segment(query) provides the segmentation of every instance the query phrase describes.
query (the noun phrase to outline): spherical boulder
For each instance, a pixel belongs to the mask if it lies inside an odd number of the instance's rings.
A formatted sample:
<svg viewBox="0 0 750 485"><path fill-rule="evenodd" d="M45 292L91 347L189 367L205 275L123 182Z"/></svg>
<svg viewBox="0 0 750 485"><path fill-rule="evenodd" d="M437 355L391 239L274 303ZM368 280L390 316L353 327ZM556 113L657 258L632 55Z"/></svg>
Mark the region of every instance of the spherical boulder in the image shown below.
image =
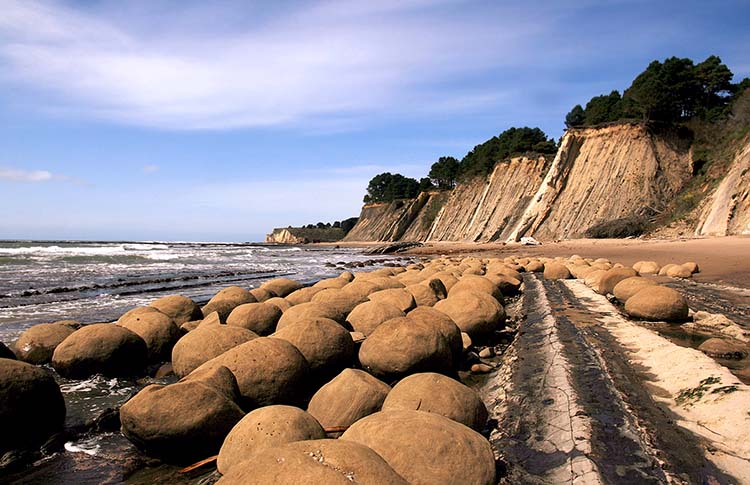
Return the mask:
<svg viewBox="0 0 750 485"><path fill-rule="evenodd" d="M597 288L600 280L608 270L602 269L594 269L584 276L584 283L588 286L592 288Z"/></svg>
<svg viewBox="0 0 750 485"><path fill-rule="evenodd" d="M442 312L430 307L418 307L408 313L408 318L425 323L437 329L447 342L453 356L454 367L460 363L460 359L462 355L462 345L461 330L449 316Z"/></svg>
<svg viewBox="0 0 750 485"><path fill-rule="evenodd" d="M341 320L335 319L343 322L348 314L359 304L367 300L364 298L341 290L332 288L323 290L317 293L312 297L311 302L321 304L335 311L342 316Z"/></svg>
<svg viewBox="0 0 750 485"><path fill-rule="evenodd" d="M319 302L309 302L293 306L283 313L278 322L276 328L277 331L287 326L299 322L319 318L331 319L339 323L344 323L348 314L339 307Z"/></svg>
<svg viewBox="0 0 750 485"><path fill-rule="evenodd" d="M514 277L504 274L499 274L489 273L484 276L498 287L498 288L503 295L514 295L518 294L521 285L522 279L517 279Z"/></svg>
<svg viewBox="0 0 750 485"><path fill-rule="evenodd" d="M661 267L661 268L658 273L659 276L666 276L668 271L672 268L679 265L677 265L673 263L669 263Z"/></svg>
<svg viewBox="0 0 750 485"><path fill-rule="evenodd" d="M242 409L249 409L276 404L295 404L304 399L307 391L305 385L309 370L308 362L297 348L286 340L269 337L257 337L229 350L200 366L198 370L222 366L227 367L236 377L242 398Z"/></svg>
<svg viewBox="0 0 750 485"><path fill-rule="evenodd" d="M366 335L370 334L382 323L391 319L406 316L403 311L390 303L375 301L368 301L358 305L351 311L347 317L347 322L353 329Z"/></svg>
<svg viewBox="0 0 750 485"><path fill-rule="evenodd" d="M563 264L555 262L548 262L544 264L544 268L543 275L545 279L570 279L572 275L571 274L569 269Z"/></svg>
<svg viewBox="0 0 750 485"><path fill-rule="evenodd" d="M504 309L498 301L488 294L480 292L460 292L449 296L448 298L437 303L434 308L450 317L460 329L470 335L474 339L483 337L490 334L495 330L503 327L506 316Z"/></svg>
<svg viewBox="0 0 750 485"><path fill-rule="evenodd" d="M625 304L625 312L632 317L645 320L654 321L683 321L687 318L689 310L686 299L677 291L671 288L660 286L649 286L643 288L630 297Z"/></svg>
<svg viewBox="0 0 750 485"><path fill-rule="evenodd" d="M215 311L219 313L222 322L224 322L231 312L238 306L247 303L253 303L259 301L256 297L247 290L237 286L231 286L221 290L209 300L209 301L201 310L203 315L206 316Z"/></svg>
<svg viewBox="0 0 750 485"><path fill-rule="evenodd" d="M203 315L199 306L190 298L180 295L172 295L163 297L151 302L149 306L155 308L171 318L178 326L189 321L202 319Z"/></svg>
<svg viewBox="0 0 750 485"><path fill-rule="evenodd" d="M296 305L309 302L315 294L325 289L325 288L312 286L314 287L309 287L301 288L291 293L285 297L285 300L292 305Z"/></svg>
<svg viewBox="0 0 750 485"><path fill-rule="evenodd" d="M700 268L696 262L687 262L680 265L683 267L687 269L693 274L700 272Z"/></svg>
<svg viewBox="0 0 750 485"><path fill-rule="evenodd" d="M726 359L745 359L750 351L750 347L747 342L743 342L738 340L727 338L714 338L716 337L707 339L697 349L708 355Z"/></svg>
<svg viewBox="0 0 750 485"><path fill-rule="evenodd" d="M154 308L155 311L136 314L131 314L129 317L118 320L118 325L128 329L142 338L146 344L148 352L148 358L150 362L159 362L164 360L168 360L174 345L180 337L180 330L171 318Z"/></svg>
<svg viewBox="0 0 750 485"><path fill-rule="evenodd" d="M349 332L339 324L332 320L322 319L298 322L278 330L273 337L288 341L298 349L309 363L311 375L318 379L326 380L339 372L343 368L351 364L356 356L354 343Z"/></svg>
<svg viewBox="0 0 750 485"><path fill-rule="evenodd" d="M329 278L321 280L314 284L313 287L322 289L333 288L341 289L349 283L349 280L339 277L335 277L333 278Z"/></svg>
<svg viewBox="0 0 750 485"><path fill-rule="evenodd" d="M459 281L457 277L450 273L446 271L441 271L434 274L429 279L439 279L443 284L448 293L452 287Z"/></svg>
<svg viewBox="0 0 750 485"><path fill-rule="evenodd" d="M254 332L241 327L225 325L212 325L199 327L180 338L172 350L172 362L175 374L181 377L188 375L203 364L231 349L258 337Z"/></svg>
<svg viewBox="0 0 750 485"><path fill-rule="evenodd" d="M362 301L366 301L369 295L374 292L382 289L377 285L368 281L360 280L355 280L343 287L341 290L357 297Z"/></svg>
<svg viewBox="0 0 750 485"><path fill-rule="evenodd" d="M545 264L542 262L537 260L533 260L528 262L525 266L526 271L531 272L543 272L545 269Z"/></svg>
<svg viewBox="0 0 750 485"><path fill-rule="evenodd" d="M221 447L217 461L217 468L220 473L227 474L232 468L261 450L292 442L326 438L325 431L313 416L299 408L283 405L273 405L259 408L247 414L234 426L226 437Z"/></svg>
<svg viewBox="0 0 750 485"><path fill-rule="evenodd" d="M227 318L226 323L229 326L236 326L248 329L261 336L268 335L274 332L277 323L283 312L276 306L266 302L259 303L247 303L239 306L234 309Z"/></svg>
<svg viewBox="0 0 750 485"><path fill-rule="evenodd" d="M112 377L136 375L142 372L147 363L148 350L146 344L142 338L133 332L119 325L103 323L84 326L77 330L60 343L54 351L52 359L52 365L57 372L64 377L77 378L85 378L97 373Z"/></svg>
<svg viewBox="0 0 750 485"><path fill-rule="evenodd" d="M452 286L448 294L448 298L455 296L461 293L484 293L491 296L501 303L503 302L503 295L497 286L490 280L485 277L476 275L466 275L461 278L458 283Z"/></svg>
<svg viewBox="0 0 750 485"><path fill-rule="evenodd" d="M639 274L658 274L660 269L660 265L655 261L638 261L632 266L635 271Z"/></svg>
<svg viewBox="0 0 750 485"><path fill-rule="evenodd" d="M50 373L44 369L17 360L0 358L0 431L0 455L9 450L23 449L39 445L52 434L62 429L66 413L65 404L59 387Z"/></svg>
<svg viewBox="0 0 750 485"><path fill-rule="evenodd" d="M382 457L369 448L356 442L332 439L299 441L265 449L252 454L252 459L245 460L232 467L217 483L223 485L303 484L310 485L350 485L354 483L362 485L407 485L406 481L389 466Z"/></svg>
<svg viewBox="0 0 750 485"><path fill-rule="evenodd" d="M344 369L340 374L320 388L313 396L309 403L307 411L313 416L326 428L345 428L362 418L379 411L383 402L390 391L391 387L365 371L354 369Z"/></svg>
<svg viewBox="0 0 750 485"><path fill-rule="evenodd" d="M394 470L411 484L468 483L482 485L495 484L496 463L491 445L484 437L472 429L438 414L421 411L402 410L379 412L359 420L346 431L340 439L354 441L369 447L381 456Z"/></svg>
<svg viewBox="0 0 750 485"><path fill-rule="evenodd" d="M682 265L673 265L666 271L666 275L670 277L681 278L690 278L693 274L690 268Z"/></svg>
<svg viewBox="0 0 750 485"><path fill-rule="evenodd" d="M430 285L423 282L424 283L413 284L406 287L405 290L409 292L414 299L416 306L426 306L430 307L446 296L440 297L438 293ZM439 281L444 291L444 286L440 280L436 279L430 281Z"/></svg>
<svg viewBox="0 0 750 485"><path fill-rule="evenodd" d="M487 410L481 399L475 391L454 379L440 374L432 373L418 373L406 377L397 383L385 399L382 407L382 411L401 410L417 410L435 413L439 414L481 432L486 424L488 416Z"/></svg>
<svg viewBox="0 0 750 485"><path fill-rule="evenodd" d="M614 286L612 293L618 300L624 303L632 296L646 286L656 286L657 284L654 280L638 276L626 278L622 280Z"/></svg>
<svg viewBox="0 0 750 485"><path fill-rule="evenodd" d="M273 298L279 298L276 294L269 290L265 288L256 288L249 290L250 294L255 298L257 302L264 302L269 300Z"/></svg>
<svg viewBox="0 0 750 485"><path fill-rule="evenodd" d="M443 336L436 328L421 321L404 317L390 320L378 326L362 344L359 353L359 359L364 369L374 375L387 381L413 373L430 371L441 372L449 372L453 364L453 358L450 347Z"/></svg>
<svg viewBox="0 0 750 485"><path fill-rule="evenodd" d="M638 276L637 272L631 268L613 268L605 272L599 280L598 284L595 288L596 292L603 295L611 294L613 291L616 284L627 278Z"/></svg>
<svg viewBox="0 0 750 485"><path fill-rule="evenodd" d="M276 306L282 313L287 310L293 306L290 302L283 298L279 297L274 297L264 301L264 303L270 304Z"/></svg>
<svg viewBox="0 0 750 485"><path fill-rule="evenodd" d="M293 292L302 288L302 284L296 281L286 278L276 278L263 283L260 287L269 291L279 297L285 297Z"/></svg>
<svg viewBox="0 0 750 485"><path fill-rule="evenodd" d="M28 363L39 365L48 363L51 361L54 350L61 342L75 331L77 322L69 322L63 321L59 322L34 325L22 333L14 344L14 350L17 358Z"/></svg>
<svg viewBox="0 0 750 485"><path fill-rule="evenodd" d="M231 372L223 367L216 367L205 378L213 382L207 383L197 379L186 379L170 385L151 385L146 387L123 405L120 410L121 430L124 436L147 453L171 461L187 463L216 454L224 438L242 418L244 414L241 408L223 392L216 388L217 381L225 381L227 385L237 387Z"/></svg>

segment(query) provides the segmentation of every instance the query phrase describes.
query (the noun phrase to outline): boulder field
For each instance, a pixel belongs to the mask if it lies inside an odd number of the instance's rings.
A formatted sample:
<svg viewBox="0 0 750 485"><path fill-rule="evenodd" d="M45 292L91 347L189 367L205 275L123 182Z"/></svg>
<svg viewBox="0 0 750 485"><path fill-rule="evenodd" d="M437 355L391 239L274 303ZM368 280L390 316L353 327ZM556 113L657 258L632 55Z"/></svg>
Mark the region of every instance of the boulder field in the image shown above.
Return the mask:
<svg viewBox="0 0 750 485"><path fill-rule="evenodd" d="M31 364L51 364L55 371L67 378L82 379L98 373L108 376L144 376L148 367L169 360L179 381L169 385L153 384L142 389L120 408L121 433L146 454L171 462L189 463L217 454L221 483L267 483L271 481L314 483L495 483L495 456L484 432L489 412L477 392L459 381L458 369L488 372L494 368L481 360L493 356L492 347L479 351L505 328L506 321L505 298L523 291L524 272L551 280L582 279L596 292L613 295L633 319L681 322L688 318L687 300L677 291L660 284L651 277L663 269L653 261L638 262L632 269L609 261L574 258L439 258L402 267L386 267L369 272L345 273L307 287L287 278L273 279L252 290L234 286L221 290L202 308L185 296L171 295L125 313L117 322L82 325L69 321L38 325L26 330L11 348L19 361L0 357L0 424L4 431L0 450L33 445L60 428L66 411L58 386L48 371ZM693 262L678 267L691 274L699 269Z"/></svg>

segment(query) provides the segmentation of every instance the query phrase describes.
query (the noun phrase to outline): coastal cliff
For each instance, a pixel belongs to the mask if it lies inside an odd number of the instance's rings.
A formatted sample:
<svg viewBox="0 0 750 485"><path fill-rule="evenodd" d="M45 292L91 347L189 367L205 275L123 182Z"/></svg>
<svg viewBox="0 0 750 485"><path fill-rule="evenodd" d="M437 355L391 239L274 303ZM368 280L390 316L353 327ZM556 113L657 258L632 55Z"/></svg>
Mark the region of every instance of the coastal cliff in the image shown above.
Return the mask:
<svg viewBox="0 0 750 485"><path fill-rule="evenodd" d="M661 211L692 176L693 167L690 137L674 130L656 132L644 125L627 123L595 128L571 129L566 132L555 157L551 163L543 157L534 158L518 157L497 163L489 175L461 182L451 192L421 194L418 198L364 206L359 222L347 237L346 241L385 241L408 240L437 241L474 241L478 242L516 240L526 235L545 240L582 237L591 226L627 217L649 217Z"/></svg>

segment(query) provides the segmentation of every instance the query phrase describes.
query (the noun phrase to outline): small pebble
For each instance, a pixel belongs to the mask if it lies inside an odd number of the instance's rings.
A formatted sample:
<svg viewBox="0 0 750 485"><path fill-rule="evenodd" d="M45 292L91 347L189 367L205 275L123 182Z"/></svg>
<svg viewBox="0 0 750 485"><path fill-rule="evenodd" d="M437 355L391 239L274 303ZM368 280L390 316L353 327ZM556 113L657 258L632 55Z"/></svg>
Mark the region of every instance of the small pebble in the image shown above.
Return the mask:
<svg viewBox="0 0 750 485"><path fill-rule="evenodd" d="M494 348L490 347L486 347L479 352L479 357L484 359L489 358L495 357L495 353Z"/></svg>
<svg viewBox="0 0 750 485"><path fill-rule="evenodd" d="M473 364L470 369L472 373L478 374L482 374L491 372L494 368L486 364Z"/></svg>

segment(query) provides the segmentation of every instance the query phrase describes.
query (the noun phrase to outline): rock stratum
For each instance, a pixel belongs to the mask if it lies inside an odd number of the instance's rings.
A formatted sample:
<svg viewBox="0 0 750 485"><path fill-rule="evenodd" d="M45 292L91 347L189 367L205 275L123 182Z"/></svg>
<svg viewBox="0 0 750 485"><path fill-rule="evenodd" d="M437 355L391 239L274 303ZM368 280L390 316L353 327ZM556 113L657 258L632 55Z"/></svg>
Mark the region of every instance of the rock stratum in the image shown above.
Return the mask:
<svg viewBox="0 0 750 485"><path fill-rule="evenodd" d="M423 192L417 198L364 205L358 222L343 241L463 241L469 242L516 241L527 235L543 241L584 237L591 227L623 219L656 220L673 210L670 204L693 179L696 171L693 154L692 138L687 130L657 129L642 124L628 123L569 130L564 135L554 159L518 157L497 164L489 175L462 182L453 190ZM733 164L718 183L703 190L704 201L695 211L696 224L690 230L699 235L750 234L750 141L746 138L738 142Z"/></svg>

